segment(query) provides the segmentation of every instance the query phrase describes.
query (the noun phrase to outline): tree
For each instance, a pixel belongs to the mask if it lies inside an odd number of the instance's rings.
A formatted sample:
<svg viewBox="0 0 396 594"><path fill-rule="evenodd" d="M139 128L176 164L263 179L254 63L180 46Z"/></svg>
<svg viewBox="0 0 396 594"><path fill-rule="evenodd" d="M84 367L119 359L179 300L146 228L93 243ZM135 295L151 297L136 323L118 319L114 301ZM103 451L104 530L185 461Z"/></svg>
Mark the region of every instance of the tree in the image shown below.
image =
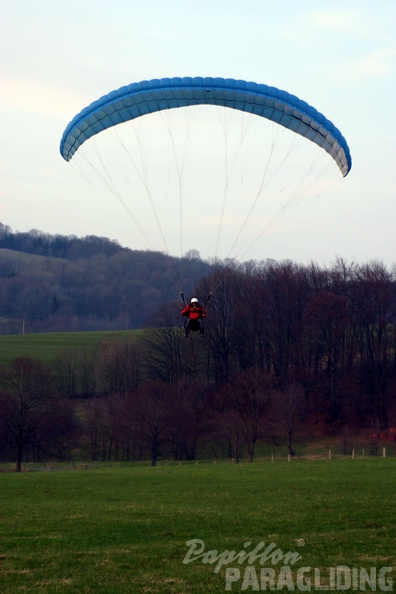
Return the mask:
<svg viewBox="0 0 396 594"><path fill-rule="evenodd" d="M89 441L89 447L92 461L97 461L99 457L104 461L110 462L113 456L117 461L121 445L122 427L123 423L122 418L123 406L122 408L123 401L121 396L115 394L100 398L91 398L83 408L85 415L85 419L87 432L86 436Z"/></svg>
<svg viewBox="0 0 396 594"><path fill-rule="evenodd" d="M263 305L267 311L267 323L268 339L271 350L271 362L275 373L281 385L289 380L299 366L301 358L301 343L302 316L309 294L309 285L303 268L288 261L270 266L264 271L263 282L265 289L265 301Z"/></svg>
<svg viewBox="0 0 396 594"><path fill-rule="evenodd" d="M146 351L146 357L149 377L153 379L159 378L163 381L174 384L181 380L188 371L188 365L183 355L183 348L181 336L181 327L182 321L179 311L180 309L175 302L162 308L160 313L153 317L152 323L154 327L147 333L144 343Z"/></svg>
<svg viewBox="0 0 396 594"><path fill-rule="evenodd" d="M138 346L131 341L112 339L103 344L98 354L97 369L97 373L99 381L104 392L110 395L126 393L137 388L139 381L141 358Z"/></svg>
<svg viewBox="0 0 396 594"><path fill-rule="evenodd" d="M206 391L206 386L201 379L191 379L186 381L182 381L173 387L173 394L171 408L170 410L172 419L171 432L171 442L174 459L181 459L194 460L197 454L198 442L201 435L204 417L204 410Z"/></svg>
<svg viewBox="0 0 396 594"><path fill-rule="evenodd" d="M304 410L304 393L302 387L295 383L291 383L282 387L275 396L273 402L273 407L274 421L284 435L286 433L288 451L291 456L295 455L293 441L297 427L301 421Z"/></svg>
<svg viewBox="0 0 396 594"><path fill-rule="evenodd" d="M199 251L195 249L190 249L185 253L184 257L189 260L194 260L194 259L198 260L201 259L201 256Z"/></svg>
<svg viewBox="0 0 396 594"><path fill-rule="evenodd" d="M330 422L340 422L344 421L345 395L345 370L348 359L346 351L349 318L348 317L348 308L349 300L343 295L337 295L332 292L323 290L312 298L306 312L306 318L304 326L308 333L309 340L305 341L310 346L314 369L312 381L320 388L321 407L325 412Z"/></svg>
<svg viewBox="0 0 396 594"><path fill-rule="evenodd" d="M266 374L257 367L240 373L232 379L230 387L228 399L230 408L240 419L244 437L248 452L250 462L252 462L254 457L257 441L264 436L264 429L266 424L268 424L271 405L271 399L274 383L274 378Z"/></svg>
<svg viewBox="0 0 396 594"><path fill-rule="evenodd" d="M388 272L382 263L373 261L370 265L360 266L356 270L353 296L356 302L356 312L358 324L358 334L360 377L363 397L361 406L366 409L367 413L373 422L379 421L382 428L388 426L388 413L390 394L392 387L388 388L389 379L394 371L395 353L395 275Z"/></svg>
<svg viewBox="0 0 396 594"><path fill-rule="evenodd" d="M48 419L48 414L51 408L53 391L51 374L49 369L39 361L34 360L28 357L17 357L7 367L3 367L0 371L0 414L8 430L15 448L16 464L16 470L20 472L24 452L28 444L32 443L37 435L41 432Z"/></svg>
<svg viewBox="0 0 396 594"><path fill-rule="evenodd" d="M77 392L77 373L79 354L74 350L67 350L62 353L63 354L55 359L53 367L54 367L55 379L59 395L62 397L72 398L76 396Z"/></svg>
<svg viewBox="0 0 396 594"><path fill-rule="evenodd" d="M172 388L163 382L155 381L150 381L141 385L133 396L131 410L132 418L134 419L135 429L141 436L143 443L149 448L151 457L151 465L156 466L158 457L163 453L163 448L169 443L173 421L171 412Z"/></svg>
<svg viewBox="0 0 396 594"><path fill-rule="evenodd" d="M236 289L241 277L235 267L229 266L222 269L216 274L202 282L198 288L198 294L208 293L207 286L215 288L213 297L208 308L206 326L206 337L209 353L209 374L215 381L220 383L228 379L234 363L233 358L236 354L236 347L238 342L237 295Z"/></svg>

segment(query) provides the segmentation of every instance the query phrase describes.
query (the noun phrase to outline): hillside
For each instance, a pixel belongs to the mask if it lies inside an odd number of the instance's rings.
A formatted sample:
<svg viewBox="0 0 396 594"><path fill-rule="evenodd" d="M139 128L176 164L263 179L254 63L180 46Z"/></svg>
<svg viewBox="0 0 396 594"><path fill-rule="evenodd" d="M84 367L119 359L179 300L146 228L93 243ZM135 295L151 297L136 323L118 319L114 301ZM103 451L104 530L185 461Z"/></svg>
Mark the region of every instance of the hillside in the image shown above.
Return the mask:
<svg viewBox="0 0 396 594"><path fill-rule="evenodd" d="M0 334L41 332L126 330L145 327L157 310L165 304L178 299L182 290L188 295L203 277L208 274L212 267L197 257L173 258L157 252L135 251L124 248L106 238L88 237L83 239L41 235L35 231L30 234L12 234L4 225L0 225Z"/></svg>

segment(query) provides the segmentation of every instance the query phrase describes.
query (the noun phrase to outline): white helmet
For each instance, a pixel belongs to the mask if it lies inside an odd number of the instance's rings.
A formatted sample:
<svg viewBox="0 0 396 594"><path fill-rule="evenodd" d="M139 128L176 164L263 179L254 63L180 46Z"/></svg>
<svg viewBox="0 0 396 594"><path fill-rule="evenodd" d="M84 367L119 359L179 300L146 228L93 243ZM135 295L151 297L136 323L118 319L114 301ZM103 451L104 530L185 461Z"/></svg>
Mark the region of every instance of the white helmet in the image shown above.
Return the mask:
<svg viewBox="0 0 396 594"><path fill-rule="evenodd" d="M198 299L194 297L194 298L191 299L191 304L194 303L198 303Z"/></svg>

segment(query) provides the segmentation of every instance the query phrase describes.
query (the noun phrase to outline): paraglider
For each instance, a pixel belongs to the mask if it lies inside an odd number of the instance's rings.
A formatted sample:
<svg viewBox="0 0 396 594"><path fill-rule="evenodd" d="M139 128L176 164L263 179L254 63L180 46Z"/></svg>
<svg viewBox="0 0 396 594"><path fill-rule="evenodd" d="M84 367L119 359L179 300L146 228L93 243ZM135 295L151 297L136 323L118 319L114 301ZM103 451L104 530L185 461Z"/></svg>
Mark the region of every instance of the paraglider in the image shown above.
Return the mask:
<svg viewBox="0 0 396 594"><path fill-rule="evenodd" d="M147 249L183 259L184 255L204 246L211 260L251 257L263 237L274 225L305 198L314 199L342 176L347 176L353 164L346 140L338 128L316 109L294 95L274 87L242 80L206 77L175 77L137 82L113 91L93 102L73 118L64 131L60 145L60 153L65 160L76 164L85 177L94 176L101 186L117 199L133 224L133 245L139 242ZM197 145L193 144L192 124L189 118L200 107L205 110L202 119L193 131L199 138ZM220 142L216 143L211 109L220 124ZM174 273L179 290L183 290L183 273ZM179 114L184 131L172 120L172 114ZM282 147L281 130L285 132L285 148L283 156L277 147ZM295 152L302 160L303 166L291 162ZM207 179L207 186L197 188L200 182ZM230 113L241 119L232 121ZM223 157L219 154L224 140ZM176 267L171 257L169 266ZM277 175L281 182L276 188ZM189 166L188 157L194 165Z"/></svg>
<svg viewBox="0 0 396 594"><path fill-rule="evenodd" d="M205 336L204 320L206 316L206 307L208 302L211 297L211 293L209 293L204 305L201 305L196 297L192 298L189 304L186 304L184 300L184 295L182 292L181 294L184 306L180 313L182 316L187 318L184 324L184 334L185 338L188 338L190 330L194 332L198 331L203 339Z"/></svg>

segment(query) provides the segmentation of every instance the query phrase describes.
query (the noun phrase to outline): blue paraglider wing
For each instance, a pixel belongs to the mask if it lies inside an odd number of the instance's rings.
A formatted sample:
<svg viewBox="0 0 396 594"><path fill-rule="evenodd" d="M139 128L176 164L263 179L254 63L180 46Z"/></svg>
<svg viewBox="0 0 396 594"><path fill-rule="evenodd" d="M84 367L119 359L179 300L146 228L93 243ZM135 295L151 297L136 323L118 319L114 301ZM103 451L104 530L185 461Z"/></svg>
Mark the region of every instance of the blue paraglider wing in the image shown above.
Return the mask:
<svg viewBox="0 0 396 594"><path fill-rule="evenodd" d="M81 145L88 139L102 131L119 124L157 111L202 104L221 106L248 112L275 122L312 141L329 153L337 164L343 176L347 175L351 168L351 158L349 149L345 139L339 130L317 110L295 96L274 87L240 80L217 78L185 77L156 79L132 84L114 91L94 102L74 117L67 127L63 135L60 146L61 155L66 161L70 160Z"/></svg>

